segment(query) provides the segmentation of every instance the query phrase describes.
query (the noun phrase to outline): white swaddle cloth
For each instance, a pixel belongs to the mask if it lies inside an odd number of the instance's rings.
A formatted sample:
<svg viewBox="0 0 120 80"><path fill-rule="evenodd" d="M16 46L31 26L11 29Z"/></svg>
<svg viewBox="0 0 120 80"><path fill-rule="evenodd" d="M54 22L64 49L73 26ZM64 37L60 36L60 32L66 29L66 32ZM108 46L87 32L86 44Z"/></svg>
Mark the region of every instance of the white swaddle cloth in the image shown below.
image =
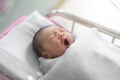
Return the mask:
<svg viewBox="0 0 120 80"><path fill-rule="evenodd" d="M56 63L40 80L120 80L120 49L112 44L106 41L99 35L98 31L94 30L89 30L85 35L81 36L78 35L75 41L67 50L61 59L57 62Z"/></svg>

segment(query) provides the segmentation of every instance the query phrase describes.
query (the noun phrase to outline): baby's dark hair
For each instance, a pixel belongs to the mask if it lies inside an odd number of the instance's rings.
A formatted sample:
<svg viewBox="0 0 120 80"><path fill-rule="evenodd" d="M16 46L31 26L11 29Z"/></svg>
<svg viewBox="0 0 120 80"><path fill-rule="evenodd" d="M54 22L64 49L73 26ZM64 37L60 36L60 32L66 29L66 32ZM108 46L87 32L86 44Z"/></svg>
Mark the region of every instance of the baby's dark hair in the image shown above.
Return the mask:
<svg viewBox="0 0 120 80"><path fill-rule="evenodd" d="M41 33L42 32L47 28L53 25L49 25L44 27L43 27L38 30L35 34L33 38L32 45L33 49L36 53L38 57L41 57L43 49L42 45L38 45L39 42L38 37Z"/></svg>

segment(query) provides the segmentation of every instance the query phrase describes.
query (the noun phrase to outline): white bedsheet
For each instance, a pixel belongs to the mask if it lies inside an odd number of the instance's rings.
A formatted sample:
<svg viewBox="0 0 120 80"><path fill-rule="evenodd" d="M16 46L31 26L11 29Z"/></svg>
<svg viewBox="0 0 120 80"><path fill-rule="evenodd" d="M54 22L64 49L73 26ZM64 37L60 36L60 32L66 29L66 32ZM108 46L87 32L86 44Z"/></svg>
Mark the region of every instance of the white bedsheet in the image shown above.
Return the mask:
<svg viewBox="0 0 120 80"><path fill-rule="evenodd" d="M18 25L3 38L0 41L0 72L1 70L7 74L15 80L34 80L42 76L42 73L39 67L40 64L39 63L38 57L35 54L35 53L32 48L32 40L35 33L42 27L49 25L53 25L54 24L45 17L41 15L38 11L35 11L26 18L23 22Z"/></svg>
<svg viewBox="0 0 120 80"><path fill-rule="evenodd" d="M89 30L87 33L82 36L80 36L78 35L75 41L71 46L65 53L61 59L53 66L51 70L49 70L47 74L43 76L40 80L120 80L120 48L117 47L106 41L100 36L96 30Z"/></svg>

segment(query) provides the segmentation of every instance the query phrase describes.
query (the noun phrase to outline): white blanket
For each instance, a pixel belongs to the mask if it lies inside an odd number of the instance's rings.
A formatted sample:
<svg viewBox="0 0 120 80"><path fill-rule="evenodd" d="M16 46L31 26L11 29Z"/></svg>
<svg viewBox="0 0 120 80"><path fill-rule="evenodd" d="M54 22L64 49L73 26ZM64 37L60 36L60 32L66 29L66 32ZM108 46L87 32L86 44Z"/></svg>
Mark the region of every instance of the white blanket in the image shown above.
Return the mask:
<svg viewBox="0 0 120 80"><path fill-rule="evenodd" d="M40 80L120 80L120 48L117 47L106 41L100 36L98 32L94 30L90 30L90 31L82 36L80 36L78 35L75 41L71 46L65 53L61 59L49 70L47 74L43 76Z"/></svg>

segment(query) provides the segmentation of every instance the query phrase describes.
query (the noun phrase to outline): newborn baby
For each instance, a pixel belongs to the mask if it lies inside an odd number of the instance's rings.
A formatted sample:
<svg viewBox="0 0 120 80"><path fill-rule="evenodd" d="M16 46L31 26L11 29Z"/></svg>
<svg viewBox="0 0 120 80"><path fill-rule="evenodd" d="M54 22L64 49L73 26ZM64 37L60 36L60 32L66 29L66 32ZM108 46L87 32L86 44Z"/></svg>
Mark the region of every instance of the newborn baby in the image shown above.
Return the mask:
<svg viewBox="0 0 120 80"><path fill-rule="evenodd" d="M73 38L72 34L65 29L61 27L55 26L47 26L42 28L35 34L35 35L33 39L33 48L39 57L43 57L49 59L58 57L62 55L63 55L67 48L69 48L72 43L74 42L74 38Z"/></svg>

